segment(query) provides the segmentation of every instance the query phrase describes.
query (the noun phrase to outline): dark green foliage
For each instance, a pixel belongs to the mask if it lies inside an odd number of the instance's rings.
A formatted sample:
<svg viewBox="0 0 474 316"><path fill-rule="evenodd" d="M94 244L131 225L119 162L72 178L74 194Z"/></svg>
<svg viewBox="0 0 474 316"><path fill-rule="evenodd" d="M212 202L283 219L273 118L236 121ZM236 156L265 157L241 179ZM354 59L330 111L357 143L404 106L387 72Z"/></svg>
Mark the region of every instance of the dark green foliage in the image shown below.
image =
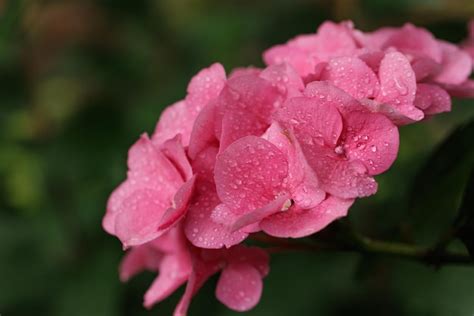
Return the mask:
<svg viewBox="0 0 474 316"><path fill-rule="evenodd" d="M144 132L151 133L163 108L184 96L187 82L196 71L216 61L221 61L229 72L235 66L262 65L260 54L268 46L285 41L293 35L312 32L325 19L352 19L361 28L367 30L389 24L400 25L408 20L427 27L446 40L458 41L466 34L465 23L473 15L471 1L452 1L463 4L458 7L448 1L326 1L292 0L259 1L177 0L0 0L0 315L5 316L71 316L170 315L183 290L150 311L141 306L143 294L155 276L147 272L125 284L119 283L117 269L122 253L120 243L101 229L101 222L108 194L125 178L127 149ZM390 315L471 315L474 309L474 267L444 267L437 271L424 265L391 258L363 257L355 253L281 253L272 257L271 272L266 281L261 303L247 315ZM474 101L454 103L453 112L401 130L400 156L390 171L378 178L380 189L376 196L358 201L350 215L350 220L363 234L386 240L417 240L431 245L448 229L455 219L472 165L473 147L472 124L466 125L474 116ZM199 293L191 306L190 315L236 315L214 299L215 277ZM468 247L472 247L473 218L471 177L458 220L458 235Z"/></svg>

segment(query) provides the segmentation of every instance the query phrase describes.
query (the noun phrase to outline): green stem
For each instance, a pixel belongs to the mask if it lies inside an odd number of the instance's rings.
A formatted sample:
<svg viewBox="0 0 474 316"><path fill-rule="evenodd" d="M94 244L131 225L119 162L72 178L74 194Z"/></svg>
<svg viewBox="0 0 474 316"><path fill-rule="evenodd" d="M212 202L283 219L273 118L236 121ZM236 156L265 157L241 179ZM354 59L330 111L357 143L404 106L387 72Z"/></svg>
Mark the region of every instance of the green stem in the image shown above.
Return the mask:
<svg viewBox="0 0 474 316"><path fill-rule="evenodd" d="M467 254L448 251L439 251L435 249L425 248L410 244L405 243L384 241L376 240L355 234L352 234L352 240L348 243L329 243L311 239L294 240L290 239L283 240L266 236L265 238L258 238L256 239L272 246L269 251L274 252L288 251L335 252L354 252L364 254L369 254L402 258L437 267L445 265L474 265L474 259Z"/></svg>

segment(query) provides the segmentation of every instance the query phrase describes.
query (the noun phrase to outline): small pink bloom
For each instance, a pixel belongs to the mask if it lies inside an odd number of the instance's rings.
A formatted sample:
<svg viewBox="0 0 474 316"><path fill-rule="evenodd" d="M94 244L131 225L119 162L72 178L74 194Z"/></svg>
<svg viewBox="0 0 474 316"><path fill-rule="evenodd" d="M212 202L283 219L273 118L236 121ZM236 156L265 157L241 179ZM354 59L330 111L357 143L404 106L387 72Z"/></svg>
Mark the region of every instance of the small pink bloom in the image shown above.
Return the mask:
<svg viewBox="0 0 474 316"><path fill-rule="evenodd" d="M103 220L104 229L108 232L117 236L122 242L125 247L133 246L145 243L156 238L164 232L158 229L166 211L177 207L181 210L185 208L190 196L194 181L190 174L190 166L182 151L179 137L167 142L160 148L153 144L145 134L130 148L128 162L129 171L126 179L112 194L108 201L107 212ZM174 199L177 192L181 192L176 196L178 200ZM171 222L166 224L171 227ZM183 190L188 192L178 191Z"/></svg>
<svg viewBox="0 0 474 316"><path fill-rule="evenodd" d="M262 279L268 274L268 254L263 250L253 247L236 246L229 249L215 250L201 250L190 245L185 238L179 225L160 237L143 245L132 247L125 256L120 266L120 276L122 281L126 281L133 276L143 270L147 270L160 273L144 296L144 306L148 308L168 297L183 284L187 282L186 291L177 306L174 313L175 316L183 316L187 314L187 310L192 298L209 277L222 270L216 289L216 297L224 304L235 311L247 311L254 307L260 299L263 287Z"/></svg>
<svg viewBox="0 0 474 316"><path fill-rule="evenodd" d="M398 149L398 130L385 116L375 113L370 113L343 91L323 82L312 82L305 91L306 97L294 98L287 101L284 106L277 114L277 120L281 122L285 128L294 131L296 138L301 144L302 149L308 163L315 172L321 184L321 188L329 193L342 198L351 198L365 196L375 193L377 186L375 180L370 176L378 174L388 169L395 159Z"/></svg>

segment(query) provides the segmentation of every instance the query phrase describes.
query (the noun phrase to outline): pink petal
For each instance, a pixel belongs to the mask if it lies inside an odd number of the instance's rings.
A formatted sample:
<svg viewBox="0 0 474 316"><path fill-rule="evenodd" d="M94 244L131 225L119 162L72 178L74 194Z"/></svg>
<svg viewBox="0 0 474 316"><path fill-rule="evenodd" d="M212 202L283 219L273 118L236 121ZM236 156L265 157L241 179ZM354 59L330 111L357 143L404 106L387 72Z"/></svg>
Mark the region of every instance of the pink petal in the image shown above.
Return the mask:
<svg viewBox="0 0 474 316"><path fill-rule="evenodd" d="M416 77L416 81L419 82L439 72L441 65L430 58L426 57L421 57L419 58L415 58L415 59L412 63L412 68L414 72Z"/></svg>
<svg viewBox="0 0 474 316"><path fill-rule="evenodd" d="M276 87L266 80L252 75L235 77L231 79L223 90L218 100L218 106L220 107L217 118L217 126L222 118L222 129L220 133L220 150L221 152L234 141L240 138L250 135L260 136L266 129L270 125L271 117L275 107L281 96Z"/></svg>
<svg viewBox="0 0 474 316"><path fill-rule="evenodd" d="M239 67L232 70L229 76L229 79L240 76L250 75L254 75L259 76L262 71L262 69L255 67L252 66L248 67Z"/></svg>
<svg viewBox="0 0 474 316"><path fill-rule="evenodd" d="M128 153L128 161L127 161L129 172L127 176L148 181L144 179L154 173L159 172L163 177L165 182L170 182L175 186L181 184L182 180L176 168L158 148L155 144L151 142L147 135L143 134L140 138L130 149ZM150 179L150 183L154 181L154 179Z"/></svg>
<svg viewBox="0 0 474 316"><path fill-rule="evenodd" d="M355 200L351 199L342 199L332 196L330 196L316 207L311 209L292 208L285 212L281 212L265 219L260 224L262 229L268 234L272 236L284 238L299 238L311 235L323 229L332 222L338 218L346 216L348 210Z"/></svg>
<svg viewBox="0 0 474 316"><path fill-rule="evenodd" d="M392 53L387 53L381 62L379 72L379 78L381 86L380 92L376 99L379 102L388 104L404 115L413 120L417 121L423 118L423 112L417 109L413 104L416 91L416 80L415 75L411 67L409 62L403 54L396 52L390 52Z"/></svg>
<svg viewBox="0 0 474 316"><path fill-rule="evenodd" d="M120 264L119 268L121 281L125 282L138 273L144 270L156 271L158 269L159 265L163 258L163 254L158 251L154 250L149 244L139 245L140 246L133 247L126 253Z"/></svg>
<svg viewBox="0 0 474 316"><path fill-rule="evenodd" d="M115 235L115 222L116 216L124 199L132 194L136 189L134 185L129 181L124 181L113 191L109 198L107 202L106 213L102 220L102 226L105 231L111 235Z"/></svg>
<svg viewBox="0 0 474 316"><path fill-rule="evenodd" d="M466 80L465 82L459 85L443 85L443 86L448 92L451 96L462 98L474 98L474 80Z"/></svg>
<svg viewBox="0 0 474 316"><path fill-rule="evenodd" d="M292 198L297 205L306 208L312 208L321 202L325 197L325 192L320 189L318 180L314 172L309 166L303 154L298 141L289 130L283 130L278 123L273 123L271 126L262 137L278 147L288 159L289 173L286 182Z"/></svg>
<svg viewBox="0 0 474 316"><path fill-rule="evenodd" d="M225 71L222 65L217 62L209 67L202 70L192 78L188 86L187 93L186 102L191 112L197 114L212 100L218 96L225 84L226 80L226 76Z"/></svg>
<svg viewBox="0 0 474 316"><path fill-rule="evenodd" d="M158 228L159 232L163 232L171 227L181 220L187 211L192 194L194 192L194 188L196 176L193 177L183 184L183 186L179 189L174 197L173 204L175 205L172 207L167 209L162 218Z"/></svg>
<svg viewBox="0 0 474 316"><path fill-rule="evenodd" d="M289 64L283 63L284 64L275 65L268 67L260 73L260 77L265 79L269 81L284 95L288 98L296 96L300 96L302 91L304 90L304 84L301 78L295 70Z"/></svg>
<svg viewBox="0 0 474 316"><path fill-rule="evenodd" d="M388 104L382 103L372 100L367 99L363 101L365 107L371 112L378 113L383 115L387 117L393 123L398 126L401 126L417 122L414 120L409 118L397 109Z"/></svg>
<svg viewBox="0 0 474 316"><path fill-rule="evenodd" d="M426 115L432 115L444 112L449 112L451 109L451 99L448 93L443 89L436 85L430 84L418 84L416 98L414 104L419 108L423 110Z"/></svg>
<svg viewBox="0 0 474 316"><path fill-rule="evenodd" d="M344 22L338 24L328 21L322 24L318 29L317 34L317 45L318 43L316 54L322 61L327 61L331 58L347 55L351 55L357 48L355 41L352 35L352 23Z"/></svg>
<svg viewBox="0 0 474 316"><path fill-rule="evenodd" d="M170 161L153 144L146 135L142 135L140 139L130 148L128 155L128 164L129 170L127 180L122 183L111 195L107 203L107 211L103 221L103 226L105 230L111 234L115 234L115 223L117 214L121 211L127 211L127 209L122 207L123 201L133 195L135 191L142 189L148 188L157 192L161 204L171 203L171 198L182 183L182 178L179 173Z"/></svg>
<svg viewBox="0 0 474 316"><path fill-rule="evenodd" d="M357 111L364 111L366 110L364 106L362 106L360 102L356 100L350 95L346 92L337 87L333 84L327 81L320 81L316 82L313 82L307 85L305 90L304 95L311 98L317 99L317 101L322 107L327 105L336 107L339 111L343 115L348 112Z"/></svg>
<svg viewBox="0 0 474 316"><path fill-rule="evenodd" d="M287 45L277 45L265 51L263 55L263 59L267 65L277 65L283 63L288 63L297 71L300 76L304 77L312 73L316 65L319 61L311 56L306 52L302 49L297 47L291 47Z"/></svg>
<svg viewBox="0 0 474 316"><path fill-rule="evenodd" d="M169 254L169 253L186 252L189 250L189 245L187 241L182 228L181 225L177 225L159 237L159 238L155 239L147 244L148 245L157 251Z"/></svg>
<svg viewBox="0 0 474 316"><path fill-rule="evenodd" d="M360 160L366 167L369 175L377 175L387 170L392 165L398 154L399 140L398 128L387 118L383 115L376 113L350 112L344 119L346 128L343 134L345 155L351 160Z"/></svg>
<svg viewBox="0 0 474 316"><path fill-rule="evenodd" d="M381 51L376 50L378 51L370 51L362 53L359 57L365 64L371 68L374 73L378 73L381 60L382 60L385 54Z"/></svg>
<svg viewBox="0 0 474 316"><path fill-rule="evenodd" d="M442 58L442 52L438 43L432 34L425 29L416 27L414 25L407 23L401 28L395 31L387 40L384 44L384 48L394 47L403 53L415 55L423 55L431 58L436 62L440 63Z"/></svg>
<svg viewBox="0 0 474 316"><path fill-rule="evenodd" d="M174 137L179 134L181 134L183 143L184 146L188 146L193 123L195 119L195 114L191 113L185 101L180 101L165 108L161 115L154 132L152 136L153 142L156 144L160 144Z"/></svg>
<svg viewBox="0 0 474 316"><path fill-rule="evenodd" d="M196 155L207 147L217 145L218 140L216 138L215 134L216 108L216 104L213 102L211 102L202 110L196 119L192 130L188 152L191 159L195 159Z"/></svg>
<svg viewBox="0 0 474 316"><path fill-rule="evenodd" d="M184 182L191 178L193 173L191 166L187 157L184 149L181 143L181 135L178 135L173 138L164 142L162 146L162 151L167 158L172 162L175 167L180 173Z"/></svg>
<svg viewBox="0 0 474 316"><path fill-rule="evenodd" d="M319 179L321 188L325 191L331 194L344 199L349 199L357 197L364 197L374 194L377 190L377 184L373 178L369 175L366 166L360 161L349 161L335 153L335 149L318 146L303 146L303 151L311 168L315 171Z"/></svg>
<svg viewBox="0 0 474 316"><path fill-rule="evenodd" d="M275 199L283 189L283 180L288 176L288 162L284 155L276 146L261 138L253 136L248 136L238 140L230 145L227 149L218 156L214 172L218 196L230 209L238 215L242 215L253 210L264 206Z"/></svg>
<svg viewBox="0 0 474 316"><path fill-rule="evenodd" d="M159 270L159 274L145 294L144 299L144 307L150 308L155 304L161 301L169 296L187 280L191 272L191 260L188 253L180 253L175 255L168 255L164 257L160 264Z"/></svg>
<svg viewBox="0 0 474 316"><path fill-rule="evenodd" d="M216 296L218 300L231 309L242 312L252 309L259 302L262 292L263 287L262 278L258 270L249 264L237 264L229 264L222 272L217 285L216 292Z"/></svg>
<svg viewBox="0 0 474 316"><path fill-rule="evenodd" d="M361 32L362 31L355 30L353 34L357 41L362 47L366 47L370 50L378 50L382 49L385 45L384 45L393 34L397 32L397 29L392 27L383 27L373 32L369 32L365 33Z"/></svg>
<svg viewBox="0 0 474 316"><path fill-rule="evenodd" d="M191 203L187 212L184 223L184 229L186 236L191 243L198 247L205 248L212 248L216 249L237 244L246 238L248 234L240 231L235 232L231 232L230 227L215 221L212 217L213 210L221 203L215 191L215 185L213 181L213 170L217 148L209 148L199 154L193 164L194 170L199 174L196 183L196 194Z"/></svg>
<svg viewBox="0 0 474 316"><path fill-rule="evenodd" d="M342 120L338 111L332 102L326 102L322 99L318 98L298 97L289 99L279 111L275 115L276 120L281 123L283 127L294 132L296 137L301 143L306 144L314 143L332 145L336 144L342 129Z"/></svg>
<svg viewBox="0 0 474 316"><path fill-rule="evenodd" d="M289 199L289 194L285 194L278 197L272 201L268 204L262 207L247 213L237 219L233 224L230 230L234 231L238 230L251 224L257 223L266 217L281 211L285 209L285 205L289 202L291 203Z"/></svg>
<svg viewBox="0 0 474 316"><path fill-rule="evenodd" d="M325 80L329 81L339 88L350 94L356 99L371 98L375 96L378 92L379 86L378 80L374 72L360 59L356 57L338 57L330 60L327 65L321 76L321 80Z"/></svg>
<svg viewBox="0 0 474 316"><path fill-rule="evenodd" d="M123 201L116 217L115 226L115 233L122 242L125 248L132 246L139 245L157 238L161 233L157 229L163 215L166 210L169 206L169 201L161 199L160 192L152 189L139 189Z"/></svg>
<svg viewBox="0 0 474 316"><path fill-rule="evenodd" d="M433 78L433 80L440 83L449 84L460 84L467 80L471 73L473 65L471 57L465 52L458 48L457 46L447 42L439 41L443 52L440 72Z"/></svg>
<svg viewBox="0 0 474 316"><path fill-rule="evenodd" d="M190 304L192 298L207 280L211 276L217 272L220 268L220 262L206 262L194 255L193 258L193 268L188 280L186 288L184 293L181 299L175 309L173 316L186 316L188 308Z"/></svg>

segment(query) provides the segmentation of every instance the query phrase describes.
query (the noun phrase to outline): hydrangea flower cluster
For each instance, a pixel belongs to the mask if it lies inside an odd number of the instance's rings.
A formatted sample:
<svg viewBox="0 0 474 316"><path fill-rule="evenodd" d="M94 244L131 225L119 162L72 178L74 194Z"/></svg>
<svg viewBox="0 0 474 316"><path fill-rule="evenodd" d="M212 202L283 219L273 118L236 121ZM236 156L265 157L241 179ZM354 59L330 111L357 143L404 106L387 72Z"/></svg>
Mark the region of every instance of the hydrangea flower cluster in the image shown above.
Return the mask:
<svg viewBox="0 0 474 316"><path fill-rule="evenodd" d="M110 196L102 226L107 232L118 237L127 251L120 268L121 279L126 280L143 269L159 272L158 276L145 295L144 304L147 308L164 299L186 282L186 290L175 311L175 315L185 315L191 299L210 276L220 272L216 290L216 298L234 311L246 311L258 304L262 291L262 280L269 271L269 256L264 249L245 246L241 243L253 233L262 232L274 237L299 238L316 233L338 218L345 216L355 199L375 194L378 188L374 177L388 170L397 156L399 145L398 126L414 123L451 109L451 96L474 97L474 83L469 77L473 68L472 53L473 37L460 47L435 38L427 30L408 24L398 28L383 28L371 33L360 32L349 22L324 22L315 34L301 35L284 44L270 48L263 55L267 68L239 68L227 75L218 62L199 72L188 85L186 97L164 110L150 139L145 133L129 150L127 178Z"/></svg>

